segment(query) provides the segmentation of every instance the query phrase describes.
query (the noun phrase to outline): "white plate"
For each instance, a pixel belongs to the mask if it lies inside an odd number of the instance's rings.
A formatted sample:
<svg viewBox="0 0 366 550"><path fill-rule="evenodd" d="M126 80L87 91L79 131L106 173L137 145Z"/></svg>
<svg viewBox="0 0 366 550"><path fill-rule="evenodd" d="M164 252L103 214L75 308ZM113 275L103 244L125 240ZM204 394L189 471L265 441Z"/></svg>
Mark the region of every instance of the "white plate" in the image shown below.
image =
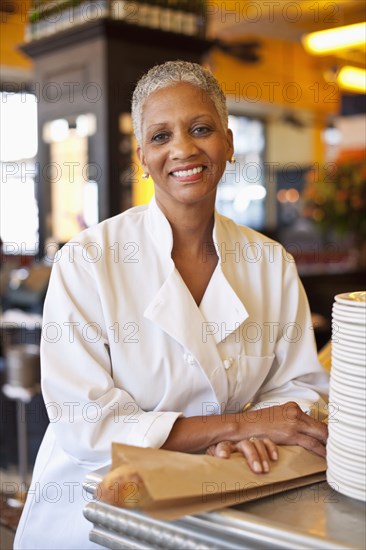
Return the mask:
<svg viewBox="0 0 366 550"><path fill-rule="evenodd" d="M365 393L363 390L365 386L366 382L366 378L365 369L359 366L355 366L351 371L351 365L347 365L347 370L341 367L337 367L337 364L333 363L332 367L330 371L330 380L334 379L339 381L338 375L343 376L349 376L349 381L347 385L352 387L347 390L359 389L363 391L363 397L365 397ZM354 379L359 380L359 385L355 386ZM339 383L345 384L344 379Z"/></svg>
<svg viewBox="0 0 366 550"><path fill-rule="evenodd" d="M349 341L351 342L355 342L359 344L363 344L366 338L365 331L358 332L351 329L349 330L342 327L334 327L333 325L332 332L332 336L331 341L337 343L345 343Z"/></svg>
<svg viewBox="0 0 366 550"><path fill-rule="evenodd" d="M365 451L366 443L365 438L363 433L359 432L363 430L358 429L357 437L353 434L357 433L348 426L345 426L341 423L332 422L328 427L329 431L329 437L327 437L338 445L350 452L353 452L358 455L365 457Z"/></svg>
<svg viewBox="0 0 366 550"><path fill-rule="evenodd" d="M346 312L350 312L350 311L357 313L361 314L363 313L361 312L366 310L366 306L365 308L355 308L352 303L352 305L347 304L342 304L335 301L333 304L332 309L335 310Z"/></svg>
<svg viewBox="0 0 366 550"><path fill-rule="evenodd" d="M349 394L353 397L359 397L363 401L365 401L366 387L365 379L363 380L359 380L359 383L357 383L358 377L348 378L345 379L333 370L332 372L331 370L330 387L335 389L339 387L341 391L344 386L344 391L341 393L347 392L347 396Z"/></svg>
<svg viewBox="0 0 366 550"><path fill-rule="evenodd" d="M352 344L354 343L363 345L365 341L365 336L363 335L356 335L350 332L348 333L342 330L343 331L339 330L338 331L334 330L332 334L332 343L339 343L344 344L348 343Z"/></svg>
<svg viewBox="0 0 366 550"><path fill-rule="evenodd" d="M344 455L348 460L352 456L352 459L357 463L366 464L365 452L361 449L357 452L353 451L351 456L350 451L348 446L346 447L340 443L336 438L332 437L328 437L327 444L327 460L328 458L328 448L333 452L340 455Z"/></svg>
<svg viewBox="0 0 366 550"><path fill-rule="evenodd" d="M363 398L353 395L345 394L336 389L333 384L330 389L329 402L329 407L332 421L338 420L338 413L339 411L355 415L356 417L363 418L363 422L365 423L366 410L366 406Z"/></svg>
<svg viewBox="0 0 366 550"><path fill-rule="evenodd" d="M358 409L356 405L348 403L343 399L336 396L332 395L330 399L330 404L332 408L332 413L330 423L334 424L335 423L345 424L345 429L351 428L352 429L364 430L366 422L366 414L365 407L360 404ZM336 429L337 432L338 427Z"/></svg>
<svg viewBox="0 0 366 550"><path fill-rule="evenodd" d="M366 388L366 369L360 367L358 373L346 367L349 365L344 365L343 368L337 366L337 363L333 363L333 367L331 369L330 375L331 379L333 378L337 379L341 382L343 381L352 385L355 385L361 389Z"/></svg>
<svg viewBox="0 0 366 550"><path fill-rule="evenodd" d="M341 447L347 449L348 454L352 454L351 455L356 462L360 461L364 461L365 453L364 449L360 446L359 447L355 446L351 446L351 447L348 445L346 446L340 443L336 447L337 451L339 451L339 447ZM333 437L333 442L329 443L330 439L328 436L327 447L330 445L335 448L334 442L335 442ZM327 451L327 461L329 457Z"/></svg>
<svg viewBox="0 0 366 550"><path fill-rule="evenodd" d="M353 396L355 391L360 390L364 398L366 394L366 376L354 376L350 374L343 372L333 368L330 372L330 383L334 388L334 382L337 382L338 384L346 386L344 391L351 392Z"/></svg>
<svg viewBox="0 0 366 550"><path fill-rule="evenodd" d="M344 447L346 446L336 443L338 442L333 439L332 442L328 436L327 447L327 462L329 462L329 459L332 460L332 456L335 456L335 460L342 461L347 461L347 457L344 452L342 455L342 450L346 449L347 454L348 452L348 458L351 454L353 460L357 464L361 464L361 467L365 462L365 451L360 447L354 446L348 447L350 446Z"/></svg>
<svg viewBox="0 0 366 550"><path fill-rule="evenodd" d="M349 427L353 428L357 428L360 430L365 429L365 423L366 419L365 412L363 417L359 415L354 411L350 409L346 409L342 403L342 405L339 410L335 414L333 418L339 420L339 422L345 425L345 430ZM347 410L347 412L343 411Z"/></svg>
<svg viewBox="0 0 366 550"><path fill-rule="evenodd" d="M359 317L348 315L342 314L338 314L334 312L333 311L332 318L333 322L341 322L355 324L361 326L365 326L366 322L364 317Z"/></svg>
<svg viewBox="0 0 366 550"><path fill-rule="evenodd" d="M365 354L366 357L366 341L364 342L352 342L340 341L338 342L334 342L332 345L332 350L349 351L355 353Z"/></svg>
<svg viewBox="0 0 366 550"><path fill-rule="evenodd" d="M328 430L329 434L334 434L337 438L342 440L342 444L349 444L350 440L354 440L355 445L364 445L364 449L366 450L366 431L358 426L352 426L348 423L346 427L342 422L334 422L333 416L335 417L336 413L334 413L332 417L332 421L328 425Z"/></svg>
<svg viewBox="0 0 366 550"><path fill-rule="evenodd" d="M357 342L349 342L342 340L337 340L339 341L335 341L333 346L332 347L332 352L334 348L335 349L339 351L356 355L365 356L366 346L366 341L365 343L361 341Z"/></svg>
<svg viewBox="0 0 366 550"><path fill-rule="evenodd" d="M352 383L355 379L359 379L360 383L364 385L366 378L366 369L364 365L358 365L352 364L348 361L343 360L339 357L333 355L332 360L330 373L331 377L334 373L344 377L349 378Z"/></svg>
<svg viewBox="0 0 366 550"><path fill-rule="evenodd" d="M366 351L366 342L360 338L358 341L346 339L343 334L340 338L338 334L338 337L334 337L331 348L333 350L340 350L344 352L352 352L350 353L365 355Z"/></svg>
<svg viewBox="0 0 366 550"><path fill-rule="evenodd" d="M337 321L337 323L333 323L332 329L332 333L334 337L338 335L341 335L346 338L352 340L355 338L361 340L361 342L364 342L366 337L365 334L365 329L364 331L360 330L359 332L355 332L354 328L347 325L343 326L340 326Z"/></svg>
<svg viewBox="0 0 366 550"><path fill-rule="evenodd" d="M364 480L364 475L362 478L362 474L351 476L348 469L344 468L342 469L338 468L334 468L333 465L329 465L328 469L331 474L333 478L338 480L338 482L352 490L358 490L364 493L366 488Z"/></svg>
<svg viewBox="0 0 366 550"><path fill-rule="evenodd" d="M354 368L351 367L349 362L342 361L336 357L338 356L333 356L332 367L330 372L330 376L336 374L342 377L347 379L351 382L355 382L357 379L363 387L366 382L366 368L358 365L354 365Z"/></svg>
<svg viewBox="0 0 366 550"><path fill-rule="evenodd" d="M339 454L337 453L327 452L327 466L337 473L342 477L345 482L349 479L350 483L356 481L362 485L365 485L366 477L366 463L362 463L357 461L348 460Z"/></svg>
<svg viewBox="0 0 366 550"><path fill-rule="evenodd" d="M353 381L358 378L354 376L354 379L342 379L338 374L333 372L330 379L330 388L336 389L338 388L342 394L347 393L347 395L350 394L350 397L358 397L364 400L366 407L366 398L365 400L366 389L365 382L361 383L361 381L359 385Z"/></svg>
<svg viewBox="0 0 366 550"><path fill-rule="evenodd" d="M351 462L350 467L352 469L356 469L366 467L366 458L365 454L355 456L350 454L348 449L343 446L337 444L337 441L332 438L328 438L326 446L327 450L327 462L330 458L332 461L334 457L340 456L343 463L348 461Z"/></svg>
<svg viewBox="0 0 366 550"><path fill-rule="evenodd" d="M334 390L343 395L352 399L359 401L365 400L365 391L357 388L348 384L342 383L334 379L331 379L330 384L330 391Z"/></svg>
<svg viewBox="0 0 366 550"><path fill-rule="evenodd" d="M339 361L345 364L346 365L350 364L357 365L361 367L366 367L365 358L362 354L352 354L350 353L346 354L346 352L342 353L337 350L337 351L332 353L332 364L334 360Z"/></svg>
<svg viewBox="0 0 366 550"><path fill-rule="evenodd" d="M334 477L332 473L327 471L327 481L331 488L336 491L349 497L354 498L361 501L366 501L366 495L365 491L352 488L343 483L341 483L337 480L336 476Z"/></svg>
<svg viewBox="0 0 366 550"><path fill-rule="evenodd" d="M332 331L337 332L344 331L345 333L349 333L354 334L365 337L365 328L363 325L355 324L357 323L346 322L343 320L333 320L332 323Z"/></svg>
<svg viewBox="0 0 366 550"><path fill-rule="evenodd" d="M365 330L362 326L355 323L348 322L344 320L332 320L332 329L335 331L348 333L353 334L354 331L358 332L364 336L365 336Z"/></svg>
<svg viewBox="0 0 366 550"><path fill-rule="evenodd" d="M344 311L351 311L358 312L361 314L362 314L363 308L355 308L354 305L349 303L345 304L334 301L333 304L332 308L333 310Z"/></svg>
<svg viewBox="0 0 366 550"><path fill-rule="evenodd" d="M355 357L350 357L346 358L343 354L338 353L336 354L332 354L331 359L331 364L343 372L347 372L355 369L359 369L359 373L360 377L365 376L366 367L365 369L365 363L363 360L359 360Z"/></svg>
<svg viewBox="0 0 366 550"><path fill-rule="evenodd" d="M339 346L332 349L332 358L343 360L344 363L353 362L353 364L356 360L356 364L366 365L366 356L363 350L353 350L340 346Z"/></svg>
<svg viewBox="0 0 366 550"><path fill-rule="evenodd" d="M338 442L347 448L352 449L358 450L360 452L365 453L366 442L364 430L347 425L341 422L332 422L328 427L329 432L329 436L338 440Z"/></svg>
<svg viewBox="0 0 366 550"><path fill-rule="evenodd" d="M327 458L327 469L336 475L341 482L357 489L364 490L366 486L365 482L366 476L365 468L360 466L359 471L350 470L349 463L343 463L340 457L339 463L335 460L331 461Z"/></svg>
<svg viewBox="0 0 366 550"><path fill-rule="evenodd" d="M365 425L366 421L366 415L365 410L359 410L355 407L350 406L343 400L337 400L337 398L333 398L331 402L332 410L331 423L334 424L336 423L344 425L342 429L347 431L348 428L353 429L364 430ZM337 433L338 426L335 428ZM365 443L366 446L366 440Z"/></svg>
<svg viewBox="0 0 366 550"><path fill-rule="evenodd" d="M350 313L357 315L365 315L365 313L363 308L356 308L352 305L346 305L336 302L334 302L332 307L332 311L337 311L341 312Z"/></svg>
<svg viewBox="0 0 366 550"><path fill-rule="evenodd" d="M341 372L345 372L345 373L349 372L361 377L361 376L365 376L365 369L364 365L351 364L351 363L341 359L342 358L337 358L337 356L333 356L331 362L333 371L334 370L338 370Z"/></svg>
<svg viewBox="0 0 366 550"><path fill-rule="evenodd" d="M364 310L356 310L356 313L350 312L346 312L340 311L333 309L332 312L332 319L333 319L337 318L338 320L343 321L347 323L349 322L353 322L353 321L358 324L366 324L366 309Z"/></svg>
<svg viewBox="0 0 366 550"><path fill-rule="evenodd" d="M341 304L356 307L362 307L362 308L366 307L366 291L354 291L356 292L343 293L335 296L335 301Z"/></svg>

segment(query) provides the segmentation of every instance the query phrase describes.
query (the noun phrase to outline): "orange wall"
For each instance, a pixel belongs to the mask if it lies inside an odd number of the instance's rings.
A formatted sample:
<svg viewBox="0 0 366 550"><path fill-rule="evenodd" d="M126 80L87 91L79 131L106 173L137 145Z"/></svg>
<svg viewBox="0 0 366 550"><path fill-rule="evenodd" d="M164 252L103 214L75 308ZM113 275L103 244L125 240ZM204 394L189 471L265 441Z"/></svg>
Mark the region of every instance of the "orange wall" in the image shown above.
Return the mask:
<svg viewBox="0 0 366 550"><path fill-rule="evenodd" d="M261 39L262 46L259 52L261 59L256 63L244 63L217 50L213 52L209 58L209 64L227 94L241 100L246 100L254 104L260 101L277 105L284 105L294 109L298 108L307 109L320 113L337 113L339 105L339 94L338 87L333 84L329 84L324 80L322 63L318 60L306 54L301 44L271 38Z"/></svg>
<svg viewBox="0 0 366 550"><path fill-rule="evenodd" d="M32 67L32 62L27 56L18 50L18 45L24 43L25 27L30 3L29 0L19 0L16 2L17 6L17 13L11 14L1 13L0 24L0 64L3 65L14 68L23 68L28 69Z"/></svg>

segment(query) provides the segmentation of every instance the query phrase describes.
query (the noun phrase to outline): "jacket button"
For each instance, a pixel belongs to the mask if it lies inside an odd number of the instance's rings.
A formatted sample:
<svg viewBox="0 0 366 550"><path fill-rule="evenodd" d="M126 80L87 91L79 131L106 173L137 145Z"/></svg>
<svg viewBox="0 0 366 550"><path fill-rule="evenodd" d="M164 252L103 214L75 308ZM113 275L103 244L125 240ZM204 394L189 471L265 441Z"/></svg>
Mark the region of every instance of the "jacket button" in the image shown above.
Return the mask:
<svg viewBox="0 0 366 550"><path fill-rule="evenodd" d="M193 356L189 353L184 353L183 357L185 362L186 362L191 365L195 364L195 360Z"/></svg>
<svg viewBox="0 0 366 550"><path fill-rule="evenodd" d="M232 357L228 358L223 361L223 365L226 370L230 368L232 366L233 362L234 361Z"/></svg>

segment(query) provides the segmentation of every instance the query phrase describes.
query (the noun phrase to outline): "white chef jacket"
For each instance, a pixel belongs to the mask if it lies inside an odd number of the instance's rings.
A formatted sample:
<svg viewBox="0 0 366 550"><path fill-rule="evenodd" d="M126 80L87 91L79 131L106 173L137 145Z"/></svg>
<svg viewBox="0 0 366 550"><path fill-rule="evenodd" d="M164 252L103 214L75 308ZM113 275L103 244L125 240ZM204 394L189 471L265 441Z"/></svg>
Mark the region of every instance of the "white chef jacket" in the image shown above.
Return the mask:
<svg viewBox="0 0 366 550"><path fill-rule="evenodd" d="M146 447L161 447L178 416L206 415L240 411L246 405L262 407L294 400L306 411L327 392L327 376L318 361L308 304L292 258L278 243L215 212L213 239L219 261L198 307L171 259L173 239L170 225L153 198L149 206L136 207L86 230L62 248L55 260L45 304L41 349L42 389L50 421L35 464L32 483L16 536L15 549L80 549L99 548L87 538L92 525L81 514L89 496L81 489L85 474L110 462L112 441ZM202 250L203 259L214 252L210 246Z"/></svg>

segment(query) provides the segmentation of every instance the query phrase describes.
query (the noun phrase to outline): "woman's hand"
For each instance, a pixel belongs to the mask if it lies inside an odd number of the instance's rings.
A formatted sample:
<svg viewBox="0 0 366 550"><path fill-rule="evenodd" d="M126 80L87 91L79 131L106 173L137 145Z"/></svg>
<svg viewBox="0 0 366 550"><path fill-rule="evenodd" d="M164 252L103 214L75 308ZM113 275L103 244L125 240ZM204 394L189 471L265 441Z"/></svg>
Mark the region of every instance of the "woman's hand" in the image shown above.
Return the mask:
<svg viewBox="0 0 366 550"><path fill-rule="evenodd" d="M236 423L237 431L232 441L225 440L208 447L207 454L222 458L229 458L232 452L241 452L245 457L251 470L256 473L267 473L270 468L270 461L278 459L276 444L287 445L298 445L322 457L326 455L327 426L304 413L295 402L289 402L282 405L249 411L244 411Z"/></svg>
<svg viewBox="0 0 366 550"><path fill-rule="evenodd" d="M270 460L276 461L278 458L278 454L276 444L268 438L259 439L252 437L249 439L244 439L236 443L228 441L223 441L215 445L212 445L207 449L206 454L221 458L230 458L232 452L238 452L242 453L252 471L256 473L267 473L270 469Z"/></svg>
<svg viewBox="0 0 366 550"><path fill-rule="evenodd" d="M267 438L277 444L288 445L298 445L320 456L325 457L326 453L325 447L328 433L327 425L314 419L302 411L300 407L294 402L289 402L282 405L243 412L238 423L239 432L237 436L238 441L247 437Z"/></svg>

